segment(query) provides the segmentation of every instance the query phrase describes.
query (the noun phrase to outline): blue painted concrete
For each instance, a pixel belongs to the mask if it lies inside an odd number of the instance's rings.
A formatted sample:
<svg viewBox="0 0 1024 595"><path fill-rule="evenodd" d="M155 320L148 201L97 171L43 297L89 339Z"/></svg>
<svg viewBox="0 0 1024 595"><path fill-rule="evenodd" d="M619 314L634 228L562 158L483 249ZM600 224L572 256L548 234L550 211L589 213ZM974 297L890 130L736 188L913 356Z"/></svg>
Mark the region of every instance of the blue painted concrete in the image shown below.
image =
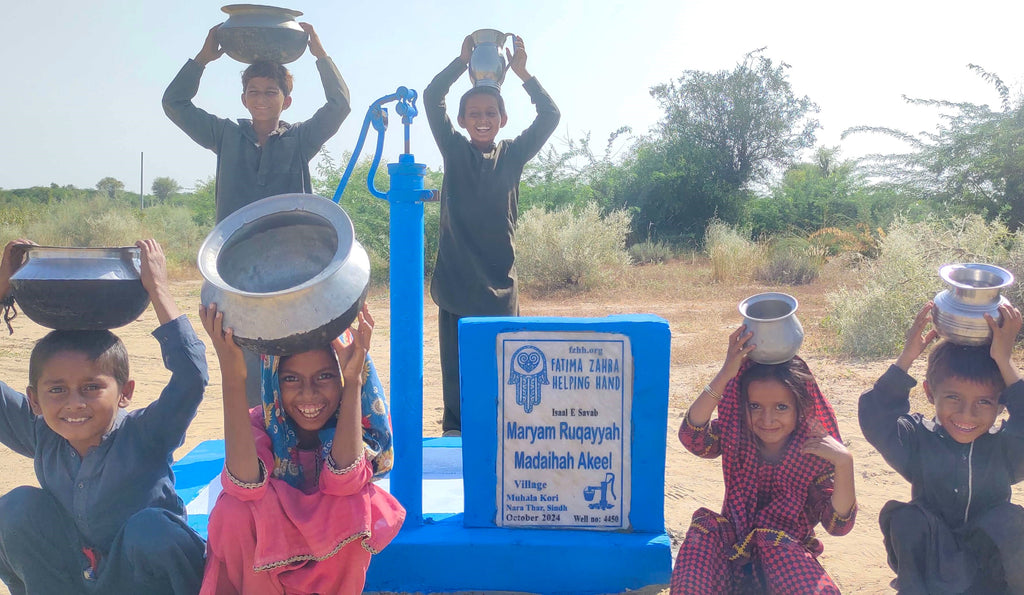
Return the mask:
<svg viewBox="0 0 1024 595"><path fill-rule="evenodd" d="M470 591L517 591L531 593L611 593L668 583L671 562L669 538L665 534L482 528L465 528L461 514L437 520L425 513L424 525L403 530L385 550L373 558L367 576L366 591L437 592Z"/></svg>
<svg viewBox="0 0 1024 595"><path fill-rule="evenodd" d="M462 512L425 512L421 524L407 523L392 543L373 559L367 575L366 591L443 592L480 590L546 593L608 593L667 583L670 564L670 544L667 535L646 532L618 533L583 531L481 528L466 528ZM200 444L174 465L177 490L191 510L199 500L203 511L209 508L202 490L219 483L219 474L223 465L223 440L210 440ZM423 486L425 506L429 511L432 493L439 486L431 479L452 476L450 451L461 451L459 438L425 438L423 442L424 477ZM205 537L208 517L206 512L189 512L189 524Z"/></svg>

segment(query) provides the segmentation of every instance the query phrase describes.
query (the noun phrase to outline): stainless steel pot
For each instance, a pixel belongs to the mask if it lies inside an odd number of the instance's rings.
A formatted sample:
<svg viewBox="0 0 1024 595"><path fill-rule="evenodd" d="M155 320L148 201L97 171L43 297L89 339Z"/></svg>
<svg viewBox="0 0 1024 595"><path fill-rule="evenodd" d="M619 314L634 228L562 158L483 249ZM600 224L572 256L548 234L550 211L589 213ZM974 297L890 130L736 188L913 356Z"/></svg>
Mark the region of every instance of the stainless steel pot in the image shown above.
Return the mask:
<svg viewBox="0 0 1024 595"><path fill-rule="evenodd" d="M308 43L309 35L300 27L295 18L302 15L300 11L270 6L250 4L233 4L222 7L222 11L228 14L229 18L220 26L216 33L216 39L230 57L242 63L251 64L258 61L268 61L283 64L297 60L303 53Z"/></svg>
<svg viewBox="0 0 1024 595"><path fill-rule="evenodd" d="M984 318L986 312L997 320L1002 319L997 307L1009 301L999 293L1014 282L1014 275L1003 268L990 264L968 263L964 264L946 264L939 269L939 276L951 287L938 293L934 299L933 319L936 330L941 337L960 345L983 345L991 341L992 332Z"/></svg>
<svg viewBox="0 0 1024 595"><path fill-rule="evenodd" d="M24 313L36 323L49 328L72 330L96 330L120 327L138 318L149 304L149 297L140 280L140 249L136 247L116 247L94 248L34 246L26 247L27 262L11 277L12 294Z"/></svg>
<svg viewBox="0 0 1024 595"><path fill-rule="evenodd" d="M747 356L754 361L763 364L778 364L790 360L797 354L804 337L802 326L795 314L799 304L795 297L783 293L767 292L748 297L739 303L738 307L748 332L753 332L753 337L749 340L756 346Z"/></svg>
<svg viewBox="0 0 1024 595"><path fill-rule="evenodd" d="M205 280L200 295L203 305L215 303L224 314L224 326L232 328L239 345L255 352L277 355L286 355L325 345L344 331L357 316L369 288L370 266L367 253L355 238L352 222L343 209L330 200L309 194L284 194L266 198L243 207L220 222L203 242L198 255L198 267Z"/></svg>

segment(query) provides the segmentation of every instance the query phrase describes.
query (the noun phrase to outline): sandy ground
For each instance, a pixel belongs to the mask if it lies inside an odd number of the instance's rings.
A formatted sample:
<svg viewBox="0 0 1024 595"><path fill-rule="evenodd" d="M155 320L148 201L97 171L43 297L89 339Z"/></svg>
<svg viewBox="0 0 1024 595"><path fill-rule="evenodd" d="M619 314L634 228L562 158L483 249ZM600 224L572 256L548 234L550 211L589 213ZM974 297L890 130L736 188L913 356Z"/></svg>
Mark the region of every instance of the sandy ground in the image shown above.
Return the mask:
<svg viewBox="0 0 1024 595"><path fill-rule="evenodd" d="M826 313L826 293L832 285L828 278L808 286L772 288L746 284L711 284L706 263L689 261L629 270L614 288L577 295L533 296L527 293L521 299L522 315L569 316L601 316L620 313L652 313L668 319L672 332L672 361L668 419L666 424L667 456L665 499L666 529L672 537L674 550L686 531L692 512L703 505L718 510L724 493L719 460L701 460L684 450L675 436L688 404L719 368L727 336L741 321L735 305L745 297L763 291L780 290L797 296L801 304L798 314L808 334L801 353L817 377L821 389L835 407L843 437L855 458L859 511L857 524L849 535L837 538L822 533L826 549L821 561L845 593L885 593L894 574L888 569L877 523L877 512L888 499L908 499L910 486L893 472L861 435L856 418L856 400L888 366L890 361L851 361L830 356L821 322ZM142 407L156 397L169 376L161 361L157 342L149 334L157 323L151 308L137 322L116 331L126 343L137 385L132 407ZM424 435L440 435L442 406L437 348L436 310L428 298L425 318ZM34 341L47 332L22 316L14 320L15 335L0 339L0 379L19 389L26 385L28 356ZM208 392L176 458L180 458L202 440L223 437L219 370L211 347L207 353L212 377ZM369 305L378 323L372 351L382 379L387 386L389 321L387 296L379 293L370 296ZM0 446L0 495L21 484L37 485L31 461ZM175 296L205 340L195 313L200 285L198 281L175 281ZM921 392L914 392L917 411L928 406ZM1014 490L1014 502L1024 502L1021 486ZM667 589L651 588L644 592L667 593ZM923 374L923 364L911 371Z"/></svg>

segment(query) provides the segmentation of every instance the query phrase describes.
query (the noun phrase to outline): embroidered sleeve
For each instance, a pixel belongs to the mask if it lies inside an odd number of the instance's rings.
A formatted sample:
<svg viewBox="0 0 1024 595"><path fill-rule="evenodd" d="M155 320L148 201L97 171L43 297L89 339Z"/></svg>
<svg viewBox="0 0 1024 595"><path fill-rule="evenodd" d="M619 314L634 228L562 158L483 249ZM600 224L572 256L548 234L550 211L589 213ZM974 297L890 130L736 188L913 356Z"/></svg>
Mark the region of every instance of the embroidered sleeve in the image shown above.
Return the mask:
<svg viewBox="0 0 1024 595"><path fill-rule="evenodd" d="M686 415L680 427L679 438L684 447L691 452L702 458L714 458L721 455L721 436L716 419L703 426L694 426Z"/></svg>
<svg viewBox="0 0 1024 595"><path fill-rule="evenodd" d="M830 472L816 479L809 489L807 507L809 518L812 523L819 522L828 533L835 536L845 535L851 531L854 525L858 506L856 502L847 515L839 515L832 506L831 499L833 491L833 473Z"/></svg>
<svg viewBox="0 0 1024 595"><path fill-rule="evenodd" d="M324 462L325 472L320 473L319 486L321 491L326 494L340 496L345 496L357 493L364 488L371 479L373 472L364 446L362 454L350 465L344 468L339 468L338 464L330 453Z"/></svg>
<svg viewBox="0 0 1024 595"><path fill-rule="evenodd" d="M258 482L244 482L233 476L225 465L222 474L221 482L224 492L225 492L243 501L248 501L257 500L262 497L265 492L268 482L269 475L265 464L262 459L258 459L260 478Z"/></svg>
<svg viewBox="0 0 1024 595"><path fill-rule="evenodd" d="M339 468L337 461L333 458L333 453L328 452L326 463L326 466L329 471L337 475L343 475L354 470L362 463L364 459L368 457L368 449L364 443L362 456L357 458L348 466L344 468Z"/></svg>

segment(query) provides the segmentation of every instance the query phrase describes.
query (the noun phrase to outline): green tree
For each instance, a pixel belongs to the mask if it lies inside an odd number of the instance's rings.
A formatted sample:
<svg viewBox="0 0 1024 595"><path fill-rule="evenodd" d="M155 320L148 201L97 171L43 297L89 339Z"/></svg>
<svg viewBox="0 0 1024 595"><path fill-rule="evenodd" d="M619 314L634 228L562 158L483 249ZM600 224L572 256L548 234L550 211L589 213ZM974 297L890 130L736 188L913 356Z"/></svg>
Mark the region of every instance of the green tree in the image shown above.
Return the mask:
<svg viewBox="0 0 1024 595"><path fill-rule="evenodd" d="M120 193L124 191L125 187L124 183L117 179L109 176L101 179L96 185L96 189L100 192L105 194L112 199L116 199Z"/></svg>
<svg viewBox="0 0 1024 595"><path fill-rule="evenodd" d="M169 177L158 177L153 180L151 191L160 203L166 202L169 197L174 194L180 192L181 188L177 181Z"/></svg>
<svg viewBox="0 0 1024 595"><path fill-rule="evenodd" d="M568 206L582 208L594 201L605 213L621 206L615 204L614 192L618 171L617 157L624 148L628 148L631 131L630 127L622 127L610 134L602 155L596 155L591 148L591 138L589 133L579 139L565 138L557 142L565 148L560 151L551 144L525 166L520 185L519 211L523 212L538 206L550 212Z"/></svg>
<svg viewBox="0 0 1024 595"><path fill-rule="evenodd" d="M735 188L742 188L753 182L763 181L774 169L789 165L801 150L813 146L819 122L810 116L819 109L807 96L796 97L785 73L790 66L783 62L776 63L761 54L763 48L750 53L731 71L708 72L688 70L676 81L652 87L651 93L666 113L656 129L656 136L669 143L690 145L699 151L712 176Z"/></svg>
<svg viewBox="0 0 1024 595"><path fill-rule="evenodd" d="M340 201L340 205L352 219L357 238L370 254L374 282L386 283L388 278L388 264L390 257L389 202L371 195L367 187L367 183L372 157L368 155L357 161ZM351 157L346 151L339 165L328 150L322 148L312 183L314 193L323 197L332 198L339 184L341 176ZM433 269L438 243L439 210L436 203L426 203L424 210L425 227L424 246L424 261L425 273L429 276ZM386 162L381 161L374 178L374 186L378 191L387 193L389 186ZM440 190L442 173L432 171L428 168L425 173L425 187Z"/></svg>
<svg viewBox="0 0 1024 595"><path fill-rule="evenodd" d="M998 109L973 103L903 97L911 105L939 109L939 121L934 131L915 134L892 128L861 126L844 131L844 136L856 133L882 134L903 141L909 149L903 152L867 157L865 163L868 173L881 179L879 183L911 201L927 201L954 214L982 213L987 219L1003 218L1012 229L1020 228L1024 222L1024 96L1012 94L1004 82L995 74L971 63L968 67L994 88L1000 100Z"/></svg>
<svg viewBox="0 0 1024 595"><path fill-rule="evenodd" d="M216 179L212 176L202 180L196 180L192 192L181 194L175 199L175 203L187 207L192 215L193 222L202 229L212 228L216 221L215 200Z"/></svg>
<svg viewBox="0 0 1024 595"><path fill-rule="evenodd" d="M730 71L707 72L690 70L674 81L651 88L651 94L666 114L648 135L638 140L629 156L607 178L613 203L633 208L634 237L690 244L699 242L707 223L713 218L736 224L754 186L766 182L772 173L794 162L799 152L813 145L818 122L811 117L818 107L808 98L795 96L788 80L786 63L777 64L757 51L749 53Z"/></svg>

